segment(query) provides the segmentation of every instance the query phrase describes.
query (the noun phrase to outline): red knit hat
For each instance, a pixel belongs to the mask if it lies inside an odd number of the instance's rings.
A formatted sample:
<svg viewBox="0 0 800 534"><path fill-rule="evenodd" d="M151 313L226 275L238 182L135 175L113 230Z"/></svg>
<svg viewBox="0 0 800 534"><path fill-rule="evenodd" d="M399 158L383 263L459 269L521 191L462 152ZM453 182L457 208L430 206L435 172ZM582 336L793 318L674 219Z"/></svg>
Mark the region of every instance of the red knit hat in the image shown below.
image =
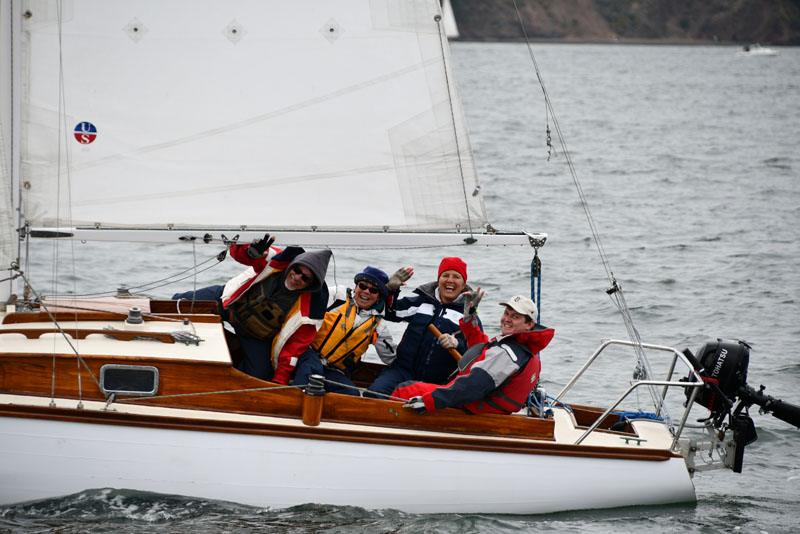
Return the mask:
<svg viewBox="0 0 800 534"><path fill-rule="evenodd" d="M465 282L467 279L467 266L464 261L457 257L446 257L441 261L438 272L438 277L441 277L442 273L446 271L451 270L458 272L463 278Z"/></svg>

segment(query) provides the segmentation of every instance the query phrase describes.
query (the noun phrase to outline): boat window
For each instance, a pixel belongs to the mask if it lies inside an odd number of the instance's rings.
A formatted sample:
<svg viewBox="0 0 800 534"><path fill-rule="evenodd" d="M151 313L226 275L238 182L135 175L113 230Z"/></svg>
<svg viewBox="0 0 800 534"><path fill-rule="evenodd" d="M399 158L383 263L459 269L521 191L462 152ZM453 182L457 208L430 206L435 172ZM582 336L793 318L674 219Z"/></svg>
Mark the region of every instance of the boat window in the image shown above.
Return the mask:
<svg viewBox="0 0 800 534"><path fill-rule="evenodd" d="M103 393L107 395L113 393L120 395L130 395L137 396L156 395L158 388L159 375L157 367L147 366L108 364L101 367L100 382Z"/></svg>

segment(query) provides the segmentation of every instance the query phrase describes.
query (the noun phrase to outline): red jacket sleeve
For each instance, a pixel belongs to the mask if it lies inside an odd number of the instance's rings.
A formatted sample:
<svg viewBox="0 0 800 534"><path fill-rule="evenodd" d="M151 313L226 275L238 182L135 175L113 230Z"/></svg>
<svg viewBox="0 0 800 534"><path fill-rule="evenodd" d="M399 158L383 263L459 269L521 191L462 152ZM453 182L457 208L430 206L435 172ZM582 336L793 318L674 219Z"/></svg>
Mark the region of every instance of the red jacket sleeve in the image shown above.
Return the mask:
<svg viewBox="0 0 800 534"><path fill-rule="evenodd" d="M485 343L489 341L489 337L475 324L472 321L468 322L464 322L462 318L459 322L460 329L464 334L468 347L481 343Z"/></svg>
<svg viewBox="0 0 800 534"><path fill-rule="evenodd" d="M239 263L253 267L258 271L263 270L267 264L266 257L252 258L248 256L246 251L250 244L242 244L240 245L232 245L229 249L230 256Z"/></svg>
<svg viewBox="0 0 800 534"><path fill-rule="evenodd" d="M288 384L296 365L298 357L305 352L313 341L316 335L316 327L311 324L305 324L300 326L290 338L286 342L278 356L278 361L272 381L282 384Z"/></svg>

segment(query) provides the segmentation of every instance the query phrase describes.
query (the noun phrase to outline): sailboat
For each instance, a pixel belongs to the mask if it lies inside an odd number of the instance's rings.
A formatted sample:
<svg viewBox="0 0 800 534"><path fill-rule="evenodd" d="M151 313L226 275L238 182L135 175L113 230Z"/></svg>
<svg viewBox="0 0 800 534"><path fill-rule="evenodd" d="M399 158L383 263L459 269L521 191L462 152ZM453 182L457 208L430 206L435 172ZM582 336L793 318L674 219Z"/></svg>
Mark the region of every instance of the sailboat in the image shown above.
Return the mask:
<svg viewBox="0 0 800 534"><path fill-rule="evenodd" d="M124 488L281 508L309 502L424 513L484 512L522 514L694 501L693 473L712 468L741 469L742 451L754 436L743 409L757 403L796 425L796 409L746 385L749 348L742 342L709 341L696 355L670 347L627 340L606 340L554 399L532 397L530 408L514 415L468 415L454 408L420 415L394 401L320 393L319 382L302 389L255 379L234 369L226 331L214 303L185 304L124 294L105 300L41 299L19 258L26 247L70 240L159 243L223 248L271 232L279 243L338 249L350 247L513 246L535 257L547 234L493 229L486 212L437 0L159 1L86 0L73 2L2 0L2 138L3 144L2 267L3 308L0 321L0 505L46 499L100 487ZM591 367L615 345L656 354L668 364L664 377L642 371L608 407L572 403L570 393L586 384ZM619 406L645 388L654 394L653 413L620 413ZM387 199L354 212L342 209L356 187L362 194ZM519 480L534 476L549 481L547 492L520 491ZM666 414L667 394L687 400L685 410L675 419ZM698 435L690 436L687 421L693 407L707 415Z"/></svg>

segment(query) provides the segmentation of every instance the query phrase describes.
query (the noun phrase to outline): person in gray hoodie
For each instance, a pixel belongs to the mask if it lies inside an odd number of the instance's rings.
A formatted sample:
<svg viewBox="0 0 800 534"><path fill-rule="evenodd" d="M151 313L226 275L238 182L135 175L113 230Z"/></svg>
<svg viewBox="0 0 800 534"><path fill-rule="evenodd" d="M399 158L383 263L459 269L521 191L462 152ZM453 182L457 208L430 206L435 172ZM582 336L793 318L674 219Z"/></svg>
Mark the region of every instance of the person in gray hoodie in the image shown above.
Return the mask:
<svg viewBox="0 0 800 534"><path fill-rule="evenodd" d="M330 250L306 251L300 247L288 247L284 250L271 246L275 239L266 234L263 238L250 244L234 245L229 248L231 258L250 267L224 284L172 295L174 300L213 300L218 302L222 318L230 323L242 348L242 359L235 367L251 376L284 384L289 382L299 357L312 342L324 318L328 299L328 290L325 278L331 254Z"/></svg>

